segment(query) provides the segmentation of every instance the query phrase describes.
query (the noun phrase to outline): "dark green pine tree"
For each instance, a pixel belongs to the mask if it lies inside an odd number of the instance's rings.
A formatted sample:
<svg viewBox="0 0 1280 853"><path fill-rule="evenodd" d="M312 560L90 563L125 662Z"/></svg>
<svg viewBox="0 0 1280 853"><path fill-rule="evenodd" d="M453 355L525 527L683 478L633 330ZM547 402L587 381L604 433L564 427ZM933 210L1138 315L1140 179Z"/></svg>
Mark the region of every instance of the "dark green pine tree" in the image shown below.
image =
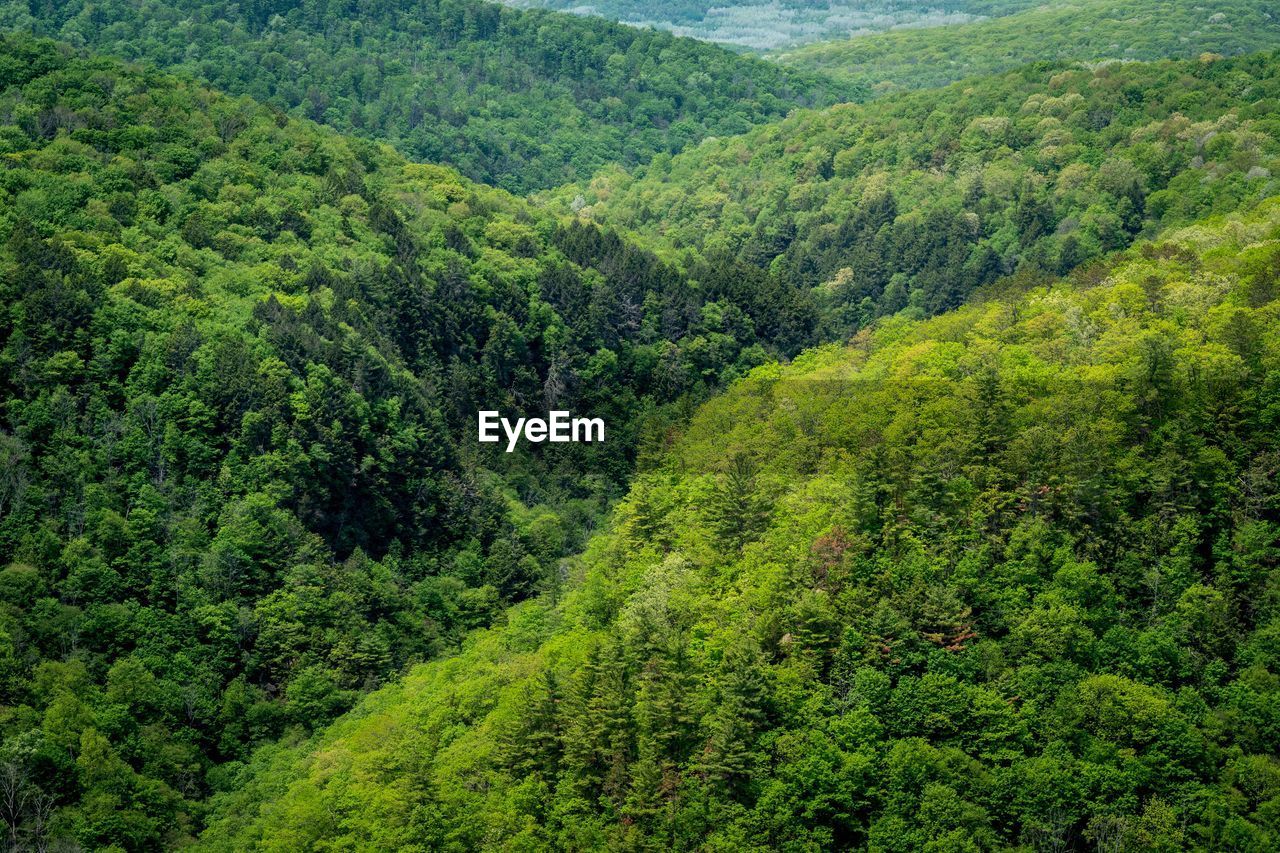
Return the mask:
<svg viewBox="0 0 1280 853"><path fill-rule="evenodd" d="M720 700L716 708L703 722L705 738L702 751L695 761L695 770L708 785L708 789L732 796L741 795L750 781L757 758L755 750L755 736L767 720L767 685L765 680L763 655L754 644L745 641L727 650L722 664L720 679Z"/></svg>
<svg viewBox="0 0 1280 853"><path fill-rule="evenodd" d="M694 678L682 649L677 648L671 656L655 655L648 661L638 678L635 707L637 760L631 768L631 784L623 814L648 830L656 824L655 818L667 808L679 787L680 767L687 758L696 740L696 722L691 705Z"/></svg>
<svg viewBox="0 0 1280 853"><path fill-rule="evenodd" d="M757 536L766 527L769 512L766 500L760 493L757 481L757 463L744 453L737 453L731 459L724 473L711 492L705 507L708 523L716 536L724 545L738 549Z"/></svg>
<svg viewBox="0 0 1280 853"><path fill-rule="evenodd" d="M629 765L634 753L634 725L631 712L634 698L630 685L621 642L615 638L610 638L591 651L571 700L564 740L564 756L562 780L581 798L589 802L603 799L617 806L625 795Z"/></svg>
<svg viewBox="0 0 1280 853"><path fill-rule="evenodd" d="M561 707L564 697L554 670L546 669L525 685L523 711L512 726L502 733L503 753L506 757L506 766L517 780L536 774L548 780L554 779L558 772L563 754L563 745L561 737Z"/></svg>

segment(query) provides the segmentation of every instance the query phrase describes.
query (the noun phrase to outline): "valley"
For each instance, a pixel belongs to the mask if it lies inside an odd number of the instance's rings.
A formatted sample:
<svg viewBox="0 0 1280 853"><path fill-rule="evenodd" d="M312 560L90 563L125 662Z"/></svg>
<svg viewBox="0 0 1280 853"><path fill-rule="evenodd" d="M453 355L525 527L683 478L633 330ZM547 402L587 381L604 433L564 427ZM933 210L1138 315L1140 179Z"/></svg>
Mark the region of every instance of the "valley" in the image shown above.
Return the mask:
<svg viewBox="0 0 1280 853"><path fill-rule="evenodd" d="M476 0L4 1L0 2L0 844L6 851L485 850L1263 851L1280 842L1280 37L1274 11L1258 0L875 3L497 5Z"/></svg>

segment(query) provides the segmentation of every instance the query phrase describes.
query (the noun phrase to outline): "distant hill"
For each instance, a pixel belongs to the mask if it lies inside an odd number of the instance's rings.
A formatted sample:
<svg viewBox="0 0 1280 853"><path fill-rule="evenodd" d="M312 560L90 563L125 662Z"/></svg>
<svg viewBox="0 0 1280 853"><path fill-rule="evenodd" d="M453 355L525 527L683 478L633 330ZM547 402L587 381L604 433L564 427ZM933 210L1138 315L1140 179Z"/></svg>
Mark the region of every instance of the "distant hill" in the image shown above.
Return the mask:
<svg viewBox="0 0 1280 853"><path fill-rule="evenodd" d="M929 315L959 305L975 290L1013 272L1030 279L1060 273L1173 224L1246 205L1280 188L1280 64L1275 53L1233 58L1118 64L1092 68L1046 62L937 89L806 112L737 137L711 140L672 158L662 157L632 173L614 169L553 196L566 212L628 232L674 262L685 260L746 263L777 280L780 291L813 290L825 337L851 333L871 318L909 308Z"/></svg>
<svg viewBox="0 0 1280 853"><path fill-rule="evenodd" d="M929 27L951 25L989 16L1009 14L1037 4L1038 0L587 0L502 0L510 6L555 9L593 15L747 49L768 50L826 39L835 39L905 27Z"/></svg>
<svg viewBox="0 0 1280 853"><path fill-rule="evenodd" d="M1280 46L1280 9L1267 0L1057 0L1009 16L954 26L899 31L809 45L773 55L783 65L816 70L869 87L876 92L943 85L967 77L997 72L1030 62L1067 60L1093 63L1197 56L1204 52L1233 55Z"/></svg>
<svg viewBox="0 0 1280 853"><path fill-rule="evenodd" d="M194 0L39 3L0 1L0 27L31 31L108 53L185 71L226 92L249 95L289 113L327 123L346 132L391 143L412 159L453 165L470 178L520 193L585 178L609 163L638 164L661 152L675 152L709 135L736 134L797 108L858 98L861 87L827 82L820 76L737 55L715 46L591 18L511 9L477 0L378 0L359 4L359 15L342 2Z"/></svg>

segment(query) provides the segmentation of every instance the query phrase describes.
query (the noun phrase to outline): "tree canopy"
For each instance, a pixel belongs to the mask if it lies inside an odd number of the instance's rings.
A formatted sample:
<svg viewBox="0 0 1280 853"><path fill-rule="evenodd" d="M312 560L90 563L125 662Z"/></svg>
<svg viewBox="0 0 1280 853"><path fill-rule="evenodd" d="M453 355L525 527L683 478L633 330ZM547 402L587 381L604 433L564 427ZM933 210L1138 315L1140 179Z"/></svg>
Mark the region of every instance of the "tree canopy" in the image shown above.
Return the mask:
<svg viewBox="0 0 1280 853"><path fill-rule="evenodd" d="M469 0L109 0L91 3L1 0L0 112L0 843L13 851L298 850L1273 850L1280 838L1280 53L1141 63L1040 62L938 89L810 110L864 90L662 34ZM517 418L564 410L608 424L605 444L479 444L479 409ZM1088 20L1041 10L1024 19L1105 40L1122 0ZM1207 12L1171 1L1143 49L1174 52L1176 27ZM1023 0L962 0L967 15L1013 13ZM1202 31L1242 50L1272 29Z"/></svg>
<svg viewBox="0 0 1280 853"><path fill-rule="evenodd" d="M11 772L12 814L0 815L17 832L74 839L85 848L153 849L179 843L198 826L202 802L257 745L322 725L411 662L441 653L513 601L558 588L561 559L575 551L609 500L620 492L636 459L663 450L671 422L726 381L798 345L779 305L708 293L640 249L595 228L561 224L501 191L472 183L446 167L410 164L386 147L345 137L246 99L221 96L175 77L26 37L0 36L0 647L0 784ZM475 444L477 407L524 415L561 407L608 420L608 443L528 447L510 455Z"/></svg>
<svg viewBox="0 0 1280 853"><path fill-rule="evenodd" d="M1272 849L1280 836L1280 655L1280 501L1276 420L1280 398L1280 204L1272 200L1251 214L1197 224L1063 280L969 306L930 321L887 319L846 345L816 349L788 366L763 366L702 409L664 462L643 474L574 567L569 594L522 603L460 654L419 668L310 742L260 752L229 793L217 797L204 849L299 849L319 844L382 849L1195 849Z"/></svg>
<svg viewBox="0 0 1280 853"><path fill-rule="evenodd" d="M580 16L507 8L480 0L372 0L355 5L343 0L177 0L73 0L61 3L0 0L0 26L22 29L115 55L184 71L227 93L248 95L295 116L326 123L348 133L393 144L410 159L452 165L468 177L520 193L586 178L608 163L646 163L654 154L675 152L710 135L733 135L801 106L820 106L856 97L862 89L738 54L690 39Z"/></svg>
<svg viewBox="0 0 1280 853"><path fill-rule="evenodd" d="M863 104L800 112L738 137L713 140L635 170L607 169L588 183L560 189L554 198L564 212L625 231L675 262L753 265L778 288L811 293L827 340L852 332L873 318L905 309L931 315L960 305L974 291L1012 273L1028 279L1062 273L1161 230L1209 214L1236 210L1277 192L1280 154L1280 64L1273 53L1235 58L1077 67L1040 62L1005 74Z"/></svg>
<svg viewBox="0 0 1280 853"><path fill-rule="evenodd" d="M1280 43L1280 21L1267 0L1168 0L1156 3L1145 0L1073 0L1040 5L989 19L947 26L907 29L817 43L775 54L771 57L785 65L815 70L862 85L879 94L906 89L933 87L1034 62L1074 60L1095 63L1198 56L1206 52L1229 55L1274 48Z"/></svg>

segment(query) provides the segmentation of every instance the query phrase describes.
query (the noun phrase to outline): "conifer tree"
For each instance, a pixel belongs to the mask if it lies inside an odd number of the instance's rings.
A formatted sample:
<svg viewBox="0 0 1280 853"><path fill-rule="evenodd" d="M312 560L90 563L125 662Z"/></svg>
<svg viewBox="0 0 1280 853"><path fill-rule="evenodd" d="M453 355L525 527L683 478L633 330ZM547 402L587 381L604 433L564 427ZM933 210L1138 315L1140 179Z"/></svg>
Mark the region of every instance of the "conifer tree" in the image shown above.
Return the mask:
<svg viewBox="0 0 1280 853"><path fill-rule="evenodd" d="M705 509L710 527L720 542L735 549L740 548L763 530L768 520L768 508L764 497L760 494L756 476L758 466L750 456L740 452L733 456L708 497Z"/></svg>

